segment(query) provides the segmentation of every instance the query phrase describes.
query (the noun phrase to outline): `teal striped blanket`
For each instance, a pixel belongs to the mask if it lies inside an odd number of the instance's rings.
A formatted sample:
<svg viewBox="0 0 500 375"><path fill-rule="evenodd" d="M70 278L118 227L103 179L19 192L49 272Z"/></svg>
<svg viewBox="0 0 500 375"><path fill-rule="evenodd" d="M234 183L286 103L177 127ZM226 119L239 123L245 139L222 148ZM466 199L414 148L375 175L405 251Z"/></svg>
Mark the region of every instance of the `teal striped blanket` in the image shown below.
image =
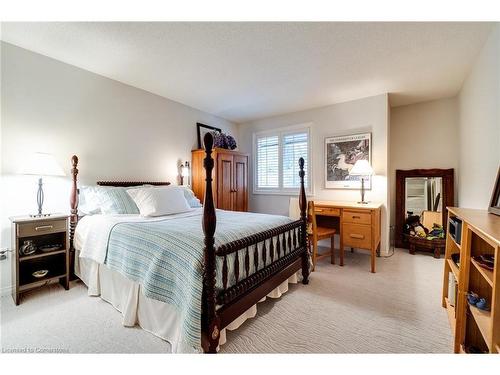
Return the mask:
<svg viewBox="0 0 500 375"><path fill-rule="evenodd" d="M139 283L145 296L173 305L179 314L181 337L179 344L180 351L201 351L201 321L202 275L204 239L201 222L201 209L199 214L170 219L151 221L122 222L115 224L110 231L105 261L108 267ZM287 217L261 214L236 212L217 210L217 225L215 235L216 246L236 240L293 221ZM234 284L234 256L239 256L240 275L244 275L244 255L243 250L228 257L228 285ZM222 289L221 270L222 257L217 257L217 287ZM255 272L252 261L249 273ZM254 249L249 249L252 260ZM259 268L264 266L261 258ZM267 263L271 259L268 252Z"/></svg>

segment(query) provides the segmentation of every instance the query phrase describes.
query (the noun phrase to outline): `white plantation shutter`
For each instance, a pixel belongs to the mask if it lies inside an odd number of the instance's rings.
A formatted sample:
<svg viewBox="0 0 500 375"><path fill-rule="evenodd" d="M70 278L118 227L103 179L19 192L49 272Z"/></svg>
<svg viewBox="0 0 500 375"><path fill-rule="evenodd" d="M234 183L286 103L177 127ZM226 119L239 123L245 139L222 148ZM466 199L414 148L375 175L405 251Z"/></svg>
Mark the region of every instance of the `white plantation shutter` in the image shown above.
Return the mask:
<svg viewBox="0 0 500 375"><path fill-rule="evenodd" d="M300 187L299 166L298 162L300 157L304 158L305 163L304 167L305 171L305 186L308 193L311 193L310 172L310 130L309 126L300 127L295 126L287 128L279 129L270 132L254 133L254 159L255 167L254 192L281 194L295 194Z"/></svg>
<svg viewBox="0 0 500 375"><path fill-rule="evenodd" d="M300 157L304 158L305 163L304 166L304 170L306 174L305 183L306 188L308 185L307 173L308 163L308 132L299 132L301 133L285 134L283 136L282 158L283 162L283 188L287 189L292 188L300 188L299 166L298 161Z"/></svg>
<svg viewBox="0 0 500 375"><path fill-rule="evenodd" d="M257 159L256 163L257 175L257 188L279 188L279 138L277 134L273 136L257 137L256 148Z"/></svg>

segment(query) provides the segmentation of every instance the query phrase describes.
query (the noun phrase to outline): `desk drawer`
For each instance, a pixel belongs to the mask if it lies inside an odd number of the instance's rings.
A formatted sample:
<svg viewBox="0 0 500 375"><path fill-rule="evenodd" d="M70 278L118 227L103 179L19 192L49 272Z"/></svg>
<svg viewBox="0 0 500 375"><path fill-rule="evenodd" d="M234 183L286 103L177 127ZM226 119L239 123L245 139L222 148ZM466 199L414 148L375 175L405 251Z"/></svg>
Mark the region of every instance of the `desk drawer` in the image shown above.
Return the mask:
<svg viewBox="0 0 500 375"><path fill-rule="evenodd" d="M62 232L66 231L66 219L62 219L60 220L54 220L39 222L33 222L21 224L18 224L18 237L24 237L37 236L43 234L48 234L53 233Z"/></svg>
<svg viewBox="0 0 500 375"><path fill-rule="evenodd" d="M371 223L371 212L369 211L364 212L358 211L353 211L344 209L342 217L343 221L343 222L348 223L365 224L370 225Z"/></svg>
<svg viewBox="0 0 500 375"><path fill-rule="evenodd" d="M314 209L315 214L319 215L330 216L335 216L340 217L340 209L331 207L321 206L315 206Z"/></svg>
<svg viewBox="0 0 500 375"><path fill-rule="evenodd" d="M358 224L344 223L342 227L343 243L346 246L365 249L371 249L371 226Z"/></svg>

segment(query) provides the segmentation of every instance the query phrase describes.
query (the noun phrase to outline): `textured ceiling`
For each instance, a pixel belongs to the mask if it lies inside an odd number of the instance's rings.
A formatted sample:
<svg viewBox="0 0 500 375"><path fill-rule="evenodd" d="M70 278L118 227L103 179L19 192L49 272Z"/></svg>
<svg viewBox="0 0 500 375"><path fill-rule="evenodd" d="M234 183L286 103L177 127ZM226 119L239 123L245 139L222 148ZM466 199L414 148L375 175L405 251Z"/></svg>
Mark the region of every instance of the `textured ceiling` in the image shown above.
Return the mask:
<svg viewBox="0 0 500 375"><path fill-rule="evenodd" d="M401 105L455 95L493 27L491 23L260 23L168 23L164 22L128 23L109 22L101 23L2 23L2 40L225 118L239 123L273 115L301 110L388 92L393 106Z"/></svg>

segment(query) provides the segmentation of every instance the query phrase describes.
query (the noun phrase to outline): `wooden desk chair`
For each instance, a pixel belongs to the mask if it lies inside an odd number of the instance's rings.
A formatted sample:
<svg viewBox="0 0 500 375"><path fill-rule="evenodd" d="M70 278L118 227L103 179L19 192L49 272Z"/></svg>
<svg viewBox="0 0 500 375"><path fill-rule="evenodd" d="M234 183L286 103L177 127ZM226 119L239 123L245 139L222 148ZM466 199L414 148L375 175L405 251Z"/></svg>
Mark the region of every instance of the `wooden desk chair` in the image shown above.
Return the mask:
<svg viewBox="0 0 500 375"><path fill-rule="evenodd" d="M335 254L334 237L337 231L333 228L317 226L316 216L313 201L308 201L308 234L309 246L313 245L312 246L312 257L313 267L312 271L314 271L317 260L327 256L331 256L331 264L335 264ZM319 240L328 239L326 238L331 238L331 248L329 253L318 254L317 249L317 244Z"/></svg>

